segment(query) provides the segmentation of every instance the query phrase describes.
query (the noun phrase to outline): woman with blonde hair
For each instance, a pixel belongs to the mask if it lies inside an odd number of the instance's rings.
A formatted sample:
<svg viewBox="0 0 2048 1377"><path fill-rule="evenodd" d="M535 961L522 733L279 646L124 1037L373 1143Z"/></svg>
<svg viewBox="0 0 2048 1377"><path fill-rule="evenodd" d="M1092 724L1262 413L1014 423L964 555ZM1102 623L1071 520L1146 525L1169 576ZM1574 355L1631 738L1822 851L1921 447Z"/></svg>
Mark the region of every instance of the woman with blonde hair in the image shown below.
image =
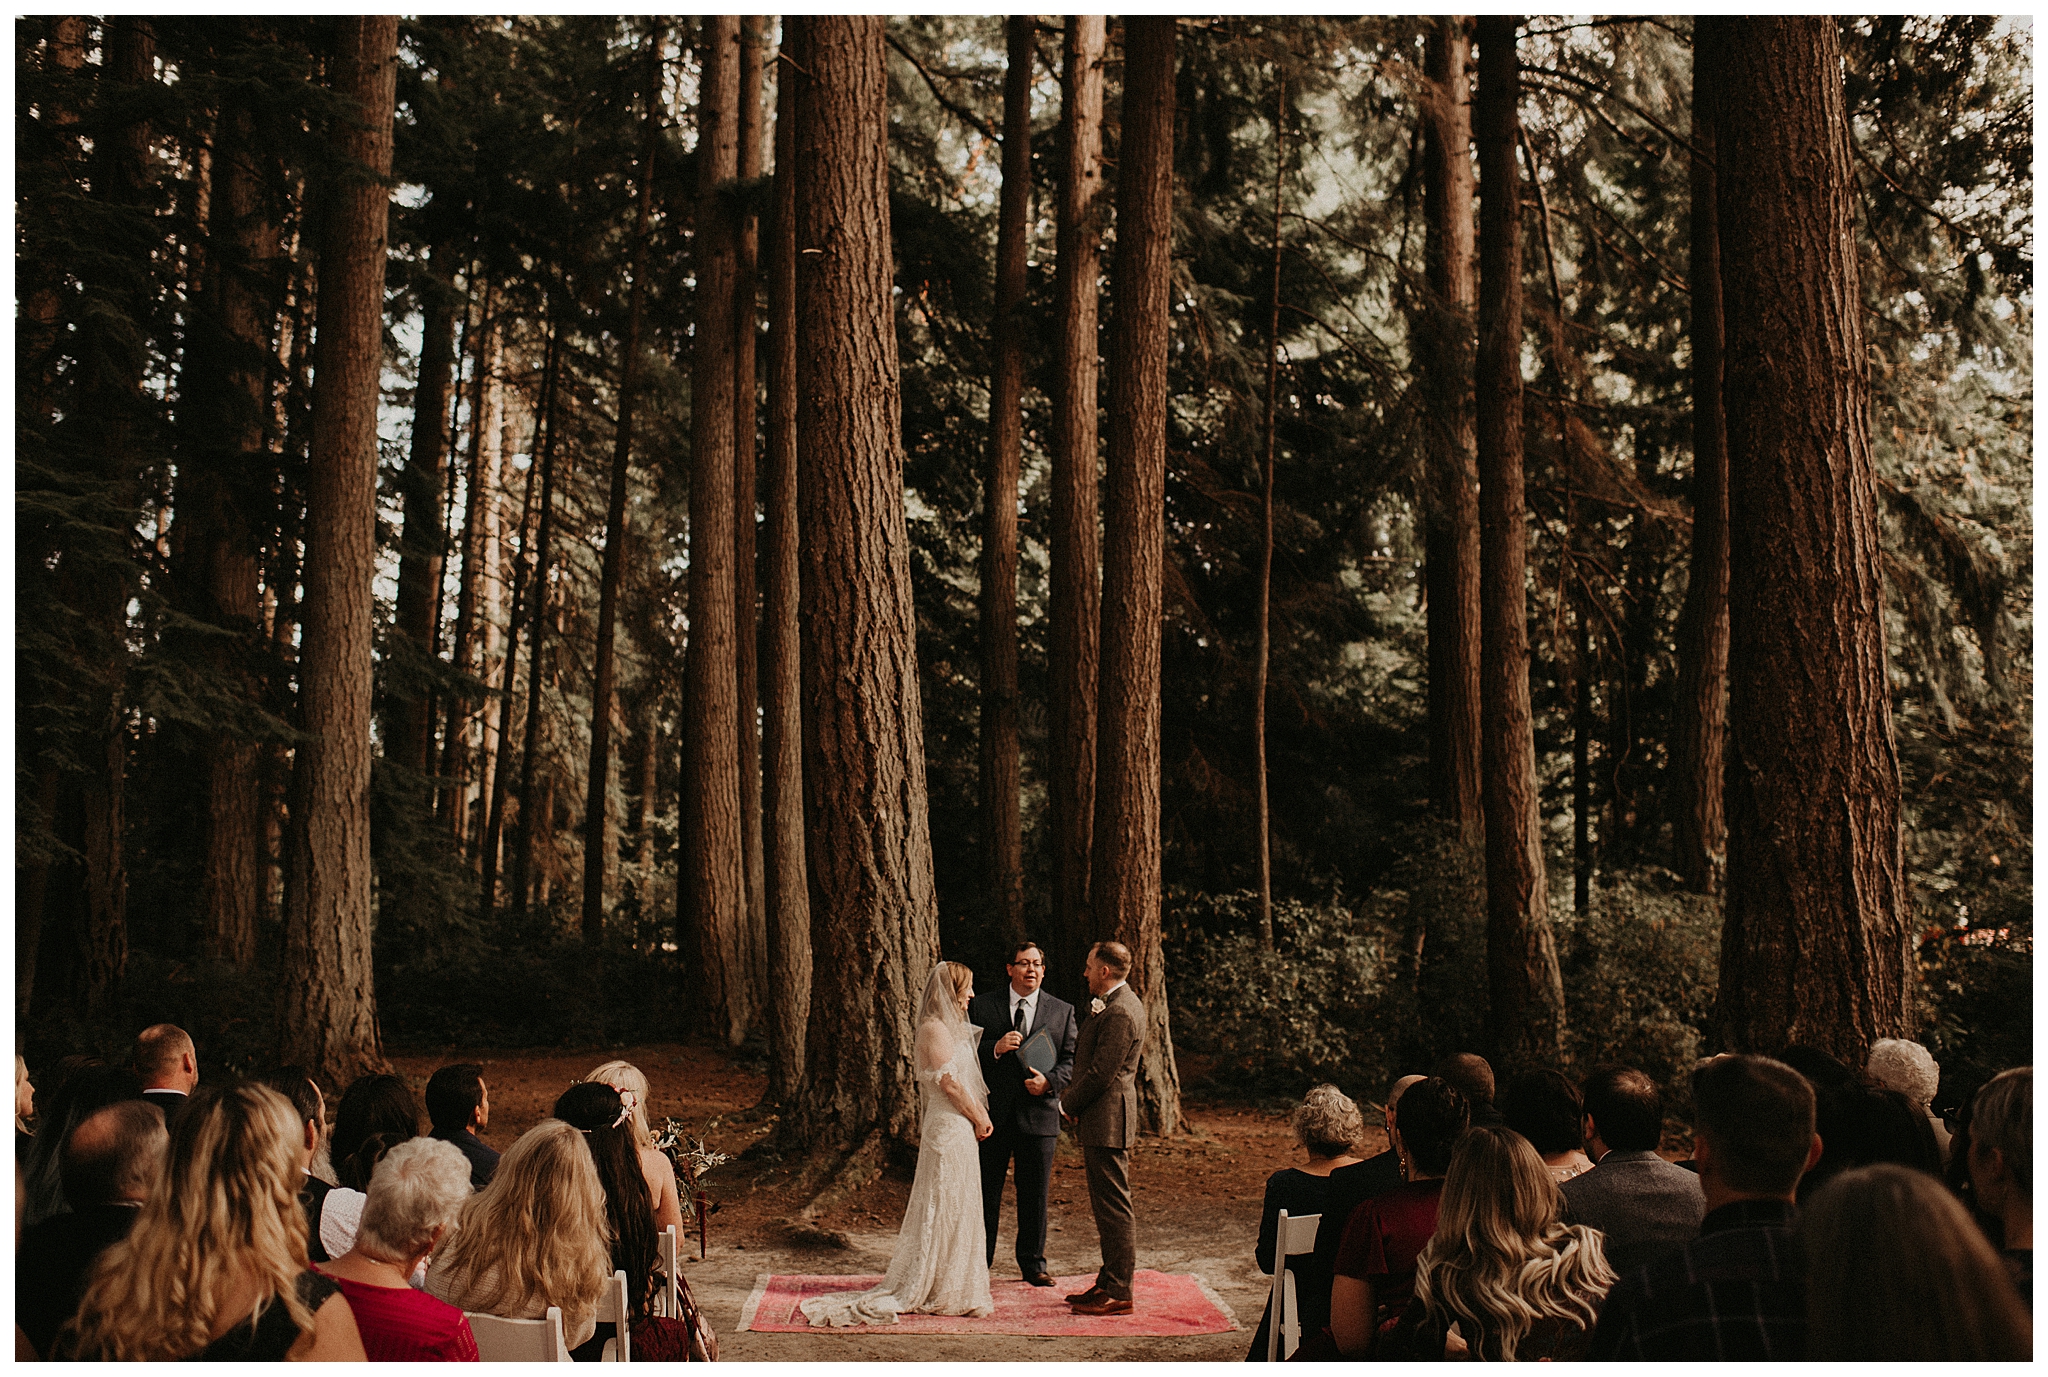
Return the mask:
<svg viewBox="0 0 2048 1377"><path fill-rule="evenodd" d="M365 1353L353 1316L337 1285L307 1267L305 1215L297 1200L303 1127L285 1097L258 1084L197 1088L173 1122L166 1170L128 1234L100 1257L79 1313L56 1345L64 1356L90 1360L364 1361Z"/></svg>
<svg viewBox="0 0 2048 1377"><path fill-rule="evenodd" d="M1528 1140L1509 1128L1482 1126L1467 1131L1454 1149L1441 1196L1436 1231L1418 1258L1413 1297L1382 1352L1385 1357L1440 1361L1463 1346L1468 1356L1493 1362L1583 1359L1602 1300L1618 1278L1605 1260L1603 1235L1595 1229L1561 1224L1562 1195L1550 1169ZM1454 1323L1460 1332L1457 1341L1447 1337Z"/></svg>
<svg viewBox="0 0 2048 1377"><path fill-rule="evenodd" d="M665 1154L654 1147L646 1106L649 1096L649 1081L638 1068L620 1059L602 1063L583 1078L583 1082L607 1085L618 1091L630 1110L634 1142L641 1171L646 1181L652 1205L656 1235L673 1225L681 1236L684 1230L675 1167Z"/></svg>
<svg viewBox="0 0 2048 1377"><path fill-rule="evenodd" d="M597 1303L613 1270L605 1196L584 1134L564 1122L549 1118L522 1136L504 1154L489 1186L463 1204L454 1233L436 1251L426 1279L426 1291L458 1308L505 1318L543 1318L551 1305L562 1308L566 1342L572 1347L587 1341L595 1331Z"/></svg>

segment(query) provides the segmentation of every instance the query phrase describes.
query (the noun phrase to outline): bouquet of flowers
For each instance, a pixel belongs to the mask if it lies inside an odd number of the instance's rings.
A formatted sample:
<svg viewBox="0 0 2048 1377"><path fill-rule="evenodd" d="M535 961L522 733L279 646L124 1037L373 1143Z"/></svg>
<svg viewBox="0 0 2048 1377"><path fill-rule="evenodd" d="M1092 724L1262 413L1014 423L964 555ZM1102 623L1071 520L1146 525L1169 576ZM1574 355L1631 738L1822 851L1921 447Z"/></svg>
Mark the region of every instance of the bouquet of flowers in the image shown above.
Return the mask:
<svg viewBox="0 0 2048 1377"><path fill-rule="evenodd" d="M653 1146L669 1158L677 1175L679 1196L691 1226L700 1233L700 1258L708 1247L708 1215L718 1208L701 1186L703 1176L711 1170L731 1160L729 1155L710 1149L701 1137L689 1137L685 1126L673 1118L665 1118L653 1131Z"/></svg>

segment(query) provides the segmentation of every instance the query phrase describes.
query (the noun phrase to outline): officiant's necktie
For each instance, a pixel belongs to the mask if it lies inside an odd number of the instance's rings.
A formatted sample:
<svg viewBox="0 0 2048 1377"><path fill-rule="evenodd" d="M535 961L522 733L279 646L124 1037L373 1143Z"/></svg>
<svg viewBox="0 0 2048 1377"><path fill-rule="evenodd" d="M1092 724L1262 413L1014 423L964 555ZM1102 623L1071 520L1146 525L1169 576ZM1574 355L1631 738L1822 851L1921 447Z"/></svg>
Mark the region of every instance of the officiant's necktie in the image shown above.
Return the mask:
<svg viewBox="0 0 2048 1377"><path fill-rule="evenodd" d="M1023 1001L1019 1001L1015 1009L1013 1028L1020 1036L1026 1031L1027 1006Z"/></svg>

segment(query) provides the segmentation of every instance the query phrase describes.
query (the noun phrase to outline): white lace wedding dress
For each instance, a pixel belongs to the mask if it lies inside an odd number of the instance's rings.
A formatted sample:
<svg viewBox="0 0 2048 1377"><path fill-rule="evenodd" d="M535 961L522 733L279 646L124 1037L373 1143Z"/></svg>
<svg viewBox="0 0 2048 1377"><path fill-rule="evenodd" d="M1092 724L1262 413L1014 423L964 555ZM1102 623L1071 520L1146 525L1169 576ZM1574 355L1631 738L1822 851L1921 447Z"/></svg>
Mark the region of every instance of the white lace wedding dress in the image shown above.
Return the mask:
<svg viewBox="0 0 2048 1377"><path fill-rule="evenodd" d="M921 1138L913 1188L884 1283L868 1291L831 1293L804 1301L800 1308L812 1326L892 1325L903 1312L983 1317L993 1312L985 1247L978 1150L974 1127L952 1102L940 1082L950 1076L985 1106L976 1057L979 1030L961 1020L951 1026L932 1019L920 1024L917 1040L917 1072L921 1087Z"/></svg>

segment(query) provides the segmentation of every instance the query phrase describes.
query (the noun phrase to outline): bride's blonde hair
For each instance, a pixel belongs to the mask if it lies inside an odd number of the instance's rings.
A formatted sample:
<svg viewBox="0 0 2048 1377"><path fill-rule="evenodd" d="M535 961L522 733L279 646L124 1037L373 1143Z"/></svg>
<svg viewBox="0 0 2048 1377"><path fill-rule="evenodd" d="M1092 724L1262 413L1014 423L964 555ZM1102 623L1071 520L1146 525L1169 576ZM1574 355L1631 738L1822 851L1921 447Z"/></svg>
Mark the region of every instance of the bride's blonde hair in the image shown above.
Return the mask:
<svg viewBox="0 0 2048 1377"><path fill-rule="evenodd" d="M231 1278L253 1271L259 1295L252 1322L272 1304L282 1304L300 1331L312 1328L313 1316L297 1294L297 1279L307 1266L307 1223L297 1198L303 1126L288 1100L264 1086L247 1083L197 1089L173 1122L165 1171L125 1237L102 1253L85 1292L87 1298L60 1349L93 1360L146 1361L182 1359L203 1349L221 1316L221 1297Z"/></svg>
<svg viewBox="0 0 2048 1377"><path fill-rule="evenodd" d="M585 1082L605 1084L620 1092L630 1102L635 1143L641 1149L651 1148L653 1141L646 1106L649 1093L649 1080L638 1068L622 1060L612 1060L598 1066L581 1079Z"/></svg>
<svg viewBox="0 0 2048 1377"><path fill-rule="evenodd" d="M1499 1360L1513 1361L1517 1344L1538 1320L1553 1317L1593 1327L1601 1300L1618 1278L1605 1260L1603 1237L1598 1231L1560 1223L1561 1193L1539 1155L1526 1139L1510 1129L1486 1126L1466 1131L1454 1149L1440 1200L1435 1233L1417 1259L1414 1294L1430 1311L1463 1322L1471 1340L1486 1332L1499 1338Z"/></svg>

